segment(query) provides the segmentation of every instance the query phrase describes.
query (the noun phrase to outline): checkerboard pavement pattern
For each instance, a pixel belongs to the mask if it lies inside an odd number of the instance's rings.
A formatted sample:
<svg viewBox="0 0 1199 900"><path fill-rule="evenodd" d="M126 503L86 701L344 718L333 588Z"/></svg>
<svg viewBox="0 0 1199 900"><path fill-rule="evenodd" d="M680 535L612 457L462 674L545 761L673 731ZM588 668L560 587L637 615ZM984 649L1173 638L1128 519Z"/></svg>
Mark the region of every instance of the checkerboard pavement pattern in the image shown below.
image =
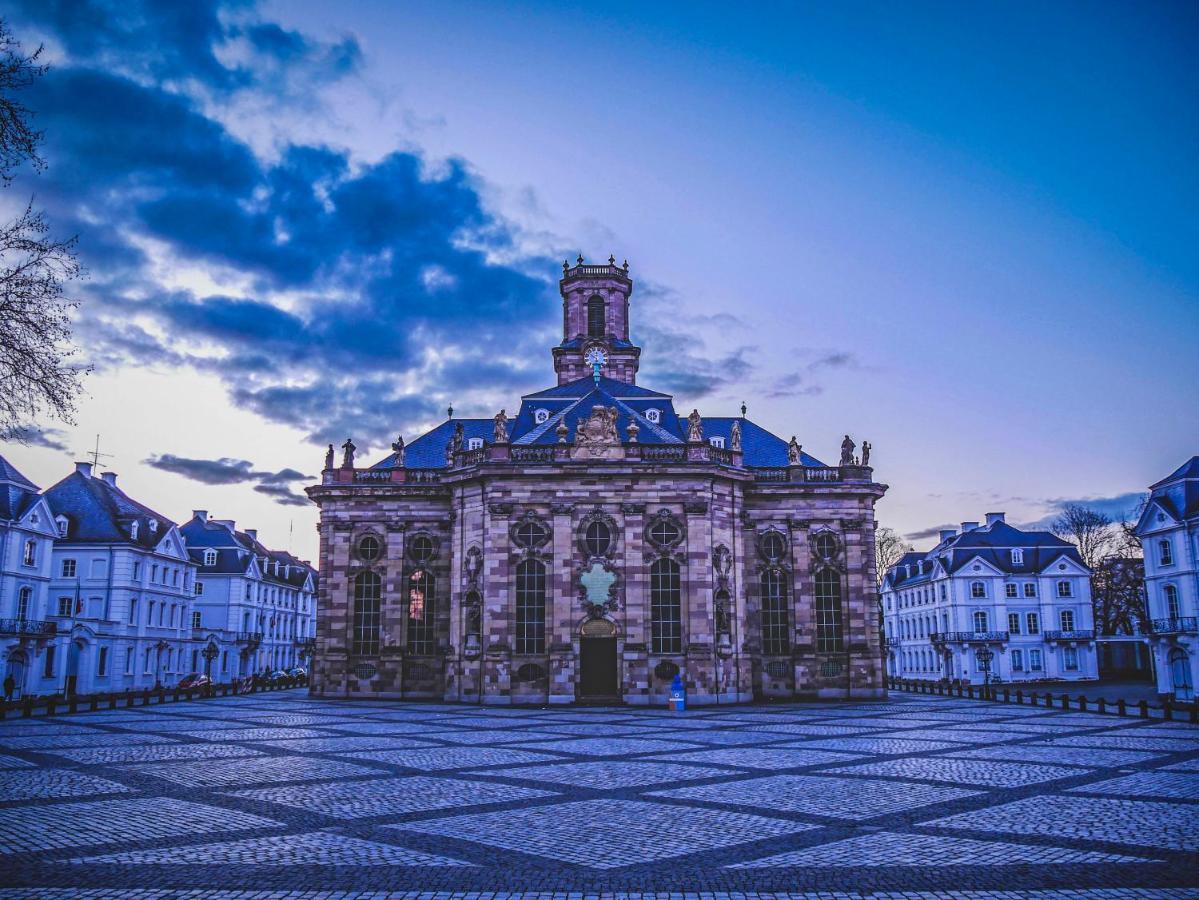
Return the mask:
<svg viewBox="0 0 1199 900"><path fill-rule="evenodd" d="M1199 726L940 698L899 696L880 702L701 708L682 714L628 708L500 709L425 703L313 700L296 691L44 719L0 721L0 897L254 898L477 895L672 898L694 895L744 897L1199 898Z"/></svg>

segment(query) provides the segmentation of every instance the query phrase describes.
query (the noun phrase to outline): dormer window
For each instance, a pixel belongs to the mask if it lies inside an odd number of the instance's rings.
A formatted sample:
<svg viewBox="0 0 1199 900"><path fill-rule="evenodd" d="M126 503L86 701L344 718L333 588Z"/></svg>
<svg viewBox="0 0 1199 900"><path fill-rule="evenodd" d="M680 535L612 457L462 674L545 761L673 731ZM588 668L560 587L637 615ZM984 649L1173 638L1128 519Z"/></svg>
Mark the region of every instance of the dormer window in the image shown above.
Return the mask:
<svg viewBox="0 0 1199 900"><path fill-rule="evenodd" d="M539 408L534 411L534 419L536 424L543 424L548 421L550 414L548 410L543 408Z"/></svg>
<svg viewBox="0 0 1199 900"><path fill-rule="evenodd" d="M215 566L217 559L217 551L214 549L205 549L203 556L203 565L206 567L210 567Z"/></svg>
<svg viewBox="0 0 1199 900"><path fill-rule="evenodd" d="M68 528L68 520L65 516L60 514L55 519L59 536L64 538L67 534Z"/></svg>
<svg viewBox="0 0 1199 900"><path fill-rule="evenodd" d="M661 419L661 411L655 408L651 408L645 411L645 417L650 423L659 424Z"/></svg>
<svg viewBox="0 0 1199 900"><path fill-rule="evenodd" d="M714 436L709 438L710 445L716 448L723 449L725 446L725 441L724 437Z"/></svg>
<svg viewBox="0 0 1199 900"><path fill-rule="evenodd" d="M139 527L140 523L137 521L133 521L130 525L130 536L131 540L138 540Z"/></svg>
<svg viewBox="0 0 1199 900"><path fill-rule="evenodd" d="M1017 548L1011 550L1011 561L1014 566L1023 566L1023 550Z"/></svg>
<svg viewBox="0 0 1199 900"><path fill-rule="evenodd" d="M476 437L467 439L467 450L478 450L483 448L483 439Z"/></svg>
<svg viewBox="0 0 1199 900"><path fill-rule="evenodd" d="M148 524L149 531L152 535L156 533L158 528L158 524L157 520L151 519Z"/></svg>

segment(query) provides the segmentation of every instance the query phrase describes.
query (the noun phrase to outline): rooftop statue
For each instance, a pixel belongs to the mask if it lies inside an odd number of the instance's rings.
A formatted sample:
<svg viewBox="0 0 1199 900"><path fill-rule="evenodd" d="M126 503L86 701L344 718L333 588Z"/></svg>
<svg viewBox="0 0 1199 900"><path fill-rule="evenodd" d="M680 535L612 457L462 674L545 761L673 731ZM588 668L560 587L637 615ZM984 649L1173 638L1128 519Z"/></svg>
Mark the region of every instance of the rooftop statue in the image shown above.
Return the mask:
<svg viewBox="0 0 1199 900"><path fill-rule="evenodd" d="M354 464L354 458L356 447L349 437L342 446L343 452L342 468L353 468Z"/></svg>
<svg viewBox="0 0 1199 900"><path fill-rule="evenodd" d="M325 470L331 470L334 466L334 447L330 442L325 456L324 467Z"/></svg>
<svg viewBox="0 0 1199 900"><path fill-rule="evenodd" d="M739 420L734 420L731 427L730 442L730 449L735 452L742 452L742 432L741 425Z"/></svg>
<svg viewBox="0 0 1199 900"><path fill-rule="evenodd" d="M397 437L397 441L392 444L392 448L395 453L395 461L394 463L396 467L404 467L405 463L405 457L406 453L405 444L402 435Z"/></svg>
<svg viewBox="0 0 1199 900"><path fill-rule="evenodd" d="M788 461L789 465L802 465L802 445L797 442L797 438L793 434L788 445Z"/></svg>
<svg viewBox="0 0 1199 900"><path fill-rule="evenodd" d="M506 411L502 408L499 413L495 416L493 421L494 431L494 443L499 444L504 444L508 443L507 421Z"/></svg>
<svg viewBox="0 0 1199 900"><path fill-rule="evenodd" d="M702 419L697 409L693 409L687 418L688 424L688 430L687 439L689 443L703 443L703 436Z"/></svg>
<svg viewBox="0 0 1199 900"><path fill-rule="evenodd" d="M857 446L847 433L845 436L841 446L841 452L840 465L845 466L854 465L854 451Z"/></svg>
<svg viewBox="0 0 1199 900"><path fill-rule="evenodd" d="M867 441L863 441L862 448L861 465L867 468L870 464L870 455L872 448L871 444Z"/></svg>

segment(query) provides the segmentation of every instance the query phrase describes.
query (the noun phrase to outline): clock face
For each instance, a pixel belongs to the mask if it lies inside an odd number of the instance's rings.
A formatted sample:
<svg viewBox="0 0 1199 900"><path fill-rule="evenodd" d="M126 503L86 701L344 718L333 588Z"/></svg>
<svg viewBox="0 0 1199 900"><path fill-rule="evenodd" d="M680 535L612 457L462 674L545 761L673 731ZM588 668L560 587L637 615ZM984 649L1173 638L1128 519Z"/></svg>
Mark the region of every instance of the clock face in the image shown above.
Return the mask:
<svg viewBox="0 0 1199 900"><path fill-rule="evenodd" d="M585 355L585 360L587 364L593 367L598 366L602 367L606 363L607 359L606 354L600 348L591 348Z"/></svg>

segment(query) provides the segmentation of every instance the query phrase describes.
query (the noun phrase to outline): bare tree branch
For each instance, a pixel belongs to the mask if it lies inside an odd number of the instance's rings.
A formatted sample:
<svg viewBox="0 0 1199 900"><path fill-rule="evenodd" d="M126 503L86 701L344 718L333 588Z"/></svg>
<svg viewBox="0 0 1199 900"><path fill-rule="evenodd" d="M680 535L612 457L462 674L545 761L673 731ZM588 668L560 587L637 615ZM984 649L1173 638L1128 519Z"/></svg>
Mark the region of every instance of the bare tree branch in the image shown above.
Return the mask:
<svg viewBox="0 0 1199 900"><path fill-rule="evenodd" d="M4 21L0 20L0 183L7 187L11 182L14 170L28 160L37 171L43 169L45 164L37 150L44 133L31 127L33 113L13 95L17 92L28 87L48 69L38 62L43 49L40 45L32 54L26 56Z"/></svg>

